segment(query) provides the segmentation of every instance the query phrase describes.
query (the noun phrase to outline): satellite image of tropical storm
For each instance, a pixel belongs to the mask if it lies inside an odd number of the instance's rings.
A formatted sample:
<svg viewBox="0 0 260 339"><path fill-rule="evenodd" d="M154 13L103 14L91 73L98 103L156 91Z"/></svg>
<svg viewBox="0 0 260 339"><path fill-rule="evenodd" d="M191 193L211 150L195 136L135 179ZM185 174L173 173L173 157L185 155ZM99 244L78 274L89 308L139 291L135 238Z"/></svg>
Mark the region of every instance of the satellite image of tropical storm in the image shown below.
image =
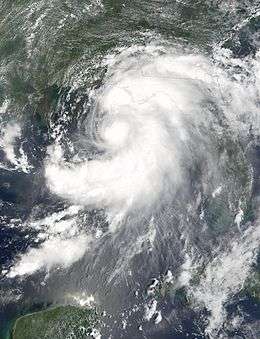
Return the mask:
<svg viewBox="0 0 260 339"><path fill-rule="evenodd" d="M260 339L260 0L0 0L0 339Z"/></svg>

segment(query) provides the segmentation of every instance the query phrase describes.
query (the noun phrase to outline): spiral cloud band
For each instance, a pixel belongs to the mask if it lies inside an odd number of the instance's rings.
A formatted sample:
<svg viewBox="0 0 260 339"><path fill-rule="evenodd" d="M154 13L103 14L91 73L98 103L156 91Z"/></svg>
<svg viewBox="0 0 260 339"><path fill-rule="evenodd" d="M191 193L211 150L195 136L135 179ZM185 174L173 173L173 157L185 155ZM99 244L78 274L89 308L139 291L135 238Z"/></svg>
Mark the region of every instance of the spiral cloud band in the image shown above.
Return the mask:
<svg viewBox="0 0 260 339"><path fill-rule="evenodd" d="M185 168L195 152L199 152L201 139L203 139L202 126L206 124L205 130L214 122L214 118L208 107L219 101L220 95L213 76L217 69L203 56L192 54L178 54L175 50L168 53L162 53L159 49L148 47L142 50L140 54L136 56L134 52L138 52L138 48L129 49L116 56L109 66L104 85L95 94L95 105L88 120L86 129L91 129L92 143L102 152L92 160L86 160L79 164L67 163L55 160L55 155L50 156L46 168L46 176L49 187L56 194L75 203L96 208L107 208L114 211L149 208L155 204L173 195L185 180Z"/></svg>

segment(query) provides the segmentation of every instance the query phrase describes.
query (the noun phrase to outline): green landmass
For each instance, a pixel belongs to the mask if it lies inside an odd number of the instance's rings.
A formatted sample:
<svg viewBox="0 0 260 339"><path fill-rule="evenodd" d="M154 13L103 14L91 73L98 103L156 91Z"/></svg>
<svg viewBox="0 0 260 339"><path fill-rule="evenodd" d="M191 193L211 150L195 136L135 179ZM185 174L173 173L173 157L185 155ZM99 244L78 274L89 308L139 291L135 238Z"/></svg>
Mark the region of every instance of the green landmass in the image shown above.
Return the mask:
<svg viewBox="0 0 260 339"><path fill-rule="evenodd" d="M58 339L87 338L93 328L98 322L98 315L96 311L92 309L75 307L77 306L60 306L46 310L26 315L21 317L16 320L11 336L11 339Z"/></svg>
<svg viewBox="0 0 260 339"><path fill-rule="evenodd" d="M191 1L185 2L179 1L165 2L163 13L160 5L155 1L141 1L104 0L101 7L93 4L92 14L87 9L87 5L84 1L76 0L73 7L69 1L6 0L0 0L0 32L1 36L0 47L0 106L5 100L9 101L10 111L16 116L34 115L41 118L43 123L49 123L49 118L56 112L59 100L62 94L71 89L74 78L78 79L84 74L83 81L78 85L84 90L95 85L98 80L102 79L106 70L96 67L105 55L116 47L126 47L136 44L143 44L148 41L144 34L150 31L167 38L179 39L203 47L210 45L212 41L222 41L224 33L230 36L230 25L231 17L229 12L223 12L217 1ZM252 30L257 29L258 23L252 22L250 26Z"/></svg>

